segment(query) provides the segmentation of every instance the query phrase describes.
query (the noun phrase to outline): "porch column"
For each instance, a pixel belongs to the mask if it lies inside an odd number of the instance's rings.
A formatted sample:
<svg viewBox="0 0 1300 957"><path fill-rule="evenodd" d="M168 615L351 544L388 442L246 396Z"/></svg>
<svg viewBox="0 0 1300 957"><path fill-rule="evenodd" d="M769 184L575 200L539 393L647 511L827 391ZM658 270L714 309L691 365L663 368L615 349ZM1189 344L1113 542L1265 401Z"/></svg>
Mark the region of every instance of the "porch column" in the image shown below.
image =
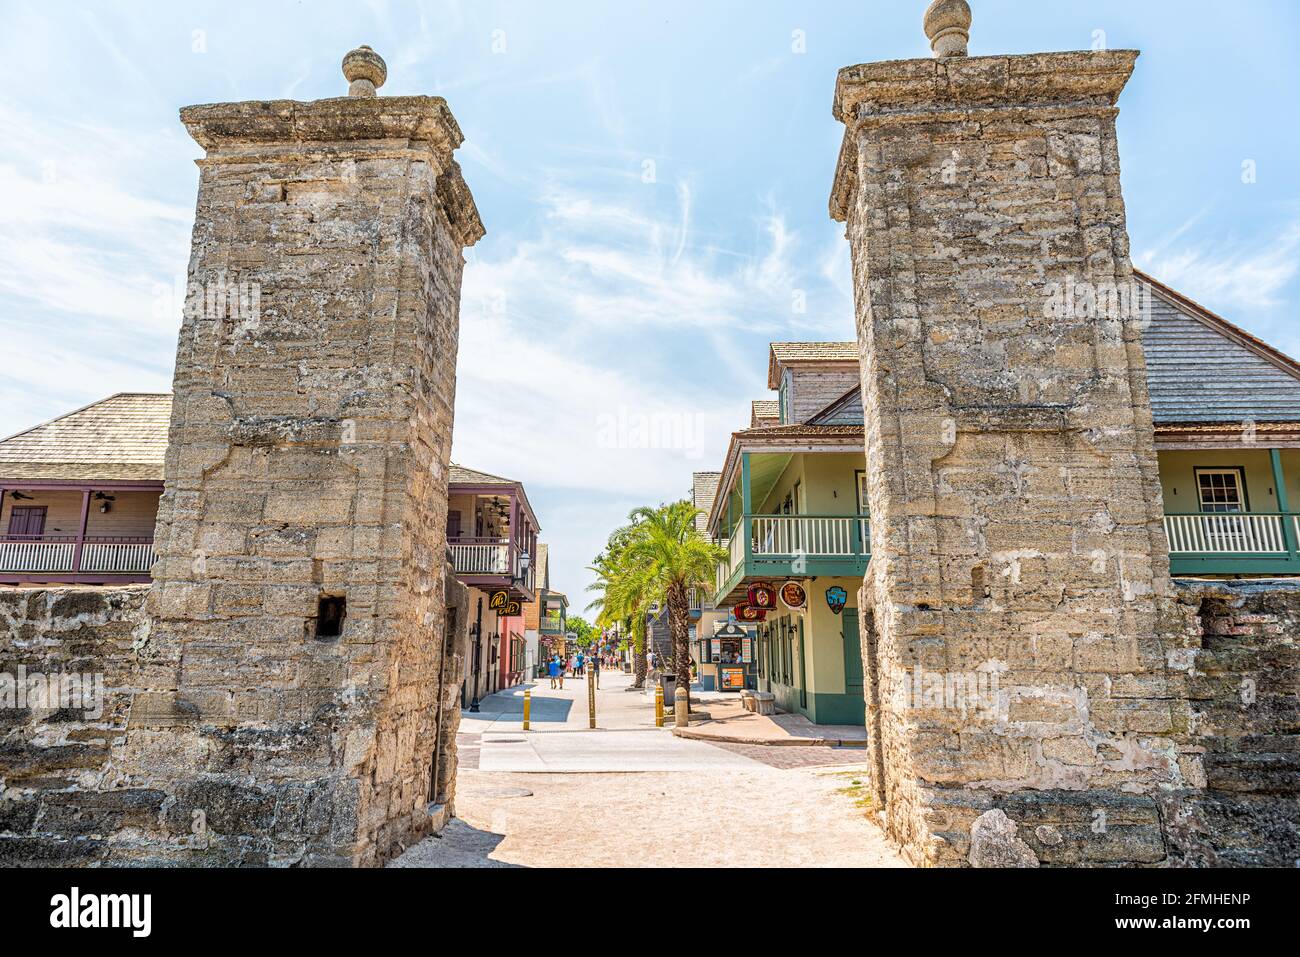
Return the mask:
<svg viewBox="0 0 1300 957"><path fill-rule="evenodd" d="M520 526L520 513L518 495L516 490L512 490L511 499L508 537L508 573L513 581L518 575L518 555L521 531Z"/></svg>
<svg viewBox="0 0 1300 957"><path fill-rule="evenodd" d="M1274 448L1269 451L1277 503L1279 512L1282 513L1282 524L1284 537L1289 559L1293 560L1297 559L1297 537L1294 519L1290 512L1283 467L1280 453L1281 449Z"/></svg>
<svg viewBox="0 0 1300 957"><path fill-rule="evenodd" d="M85 537L87 529L91 490L88 488L83 490L83 499L76 543L74 549L72 565L72 572L78 574L81 570L82 556Z"/></svg>
<svg viewBox="0 0 1300 957"><path fill-rule="evenodd" d="M742 529L745 565L748 566L752 559L753 541L750 529L750 516L752 511L750 453L742 453L741 460Z"/></svg>

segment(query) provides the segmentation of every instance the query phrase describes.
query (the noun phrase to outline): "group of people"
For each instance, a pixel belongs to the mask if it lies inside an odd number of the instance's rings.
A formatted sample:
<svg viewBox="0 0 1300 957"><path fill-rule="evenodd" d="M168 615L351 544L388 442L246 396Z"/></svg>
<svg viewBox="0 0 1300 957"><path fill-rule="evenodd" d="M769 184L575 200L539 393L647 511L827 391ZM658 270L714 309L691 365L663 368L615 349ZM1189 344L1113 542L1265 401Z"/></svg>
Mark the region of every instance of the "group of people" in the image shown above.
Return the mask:
<svg viewBox="0 0 1300 957"><path fill-rule="evenodd" d="M563 683L566 676L582 678L590 674L597 675L601 668L618 668L618 655L608 654L590 654L584 651L580 651L565 658L553 654L544 667L549 678L551 688L563 689Z"/></svg>

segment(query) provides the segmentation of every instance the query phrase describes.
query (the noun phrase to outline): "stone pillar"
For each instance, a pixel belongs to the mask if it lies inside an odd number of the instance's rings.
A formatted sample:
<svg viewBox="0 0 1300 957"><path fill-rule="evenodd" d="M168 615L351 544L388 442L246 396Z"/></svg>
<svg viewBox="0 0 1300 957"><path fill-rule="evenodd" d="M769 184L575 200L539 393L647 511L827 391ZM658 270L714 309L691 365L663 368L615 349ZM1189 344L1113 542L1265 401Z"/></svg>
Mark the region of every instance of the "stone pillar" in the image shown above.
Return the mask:
<svg viewBox="0 0 1300 957"><path fill-rule="evenodd" d="M847 126L830 206L851 244L863 386L873 552L861 597L871 740L887 831L913 861L925 864L1150 861L1164 855L1153 795L1196 774L1176 744L1188 711L1171 692L1158 620L1170 586L1153 433L1120 181L1115 105L1139 55L1132 50L966 58L969 7L943 0L926 17L938 58L854 65L839 72L834 114Z"/></svg>
<svg viewBox="0 0 1300 957"><path fill-rule="evenodd" d="M456 677L439 674L444 633L447 470L451 444L463 252L484 230L453 154L463 137L443 98L423 96L381 97L384 61L364 47L343 61L352 96L312 101L255 101L187 107L180 118L207 155L198 162L200 177L185 316L179 336L166 479L156 534L158 554L141 654L158 662L157 695L132 707L130 762L146 765L155 779L170 777L179 831L203 818L208 852L223 860L255 863L374 864L425 834L439 690Z"/></svg>

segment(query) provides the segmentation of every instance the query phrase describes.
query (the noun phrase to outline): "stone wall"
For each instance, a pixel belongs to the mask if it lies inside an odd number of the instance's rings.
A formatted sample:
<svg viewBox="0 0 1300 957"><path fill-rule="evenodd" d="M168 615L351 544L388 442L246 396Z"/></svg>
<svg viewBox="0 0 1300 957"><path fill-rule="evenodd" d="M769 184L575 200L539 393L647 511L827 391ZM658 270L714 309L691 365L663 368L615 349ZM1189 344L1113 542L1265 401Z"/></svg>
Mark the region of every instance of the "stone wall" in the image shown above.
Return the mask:
<svg viewBox="0 0 1300 957"><path fill-rule="evenodd" d="M1180 582L1175 615L1181 626L1182 647L1169 651L1170 670L1181 673L1192 716L1182 749L1202 759L1204 789L1179 790L1160 797L1170 863L1191 866L1259 866L1294 867L1300 864L1300 581L1186 582Z"/></svg>
<svg viewBox="0 0 1300 957"><path fill-rule="evenodd" d="M1150 726L1150 736L1168 736L1179 768L1179 784L1142 793L1049 787L971 790L938 780L921 782L930 799L926 817L945 853L928 861L895 830L890 834L917 863L1037 866L1295 866L1300 859L1300 581L1221 582L1181 581L1160 607L1165 649L1164 685L1170 694L1169 712L1188 716L1175 728L1166 723ZM887 808L889 778L910 765L901 738L889 738L871 749L873 797ZM1031 731L1040 722L1011 708L1016 689L997 688L996 713L981 718L989 733L1011 737ZM1054 756L1066 764L1129 760L1101 735L1093 735L1075 757L1064 755L1049 738L1042 742L1043 761ZM873 619L868 611L863 616L862 641L867 680L869 725L882 707L873 696L880 659ZM1132 701L1139 684L1132 676L1111 690L1114 701ZM1087 699L1089 679L1085 673L1078 679L1079 694Z"/></svg>
<svg viewBox="0 0 1300 957"><path fill-rule="evenodd" d="M0 773L0 864L79 865L106 860L111 855L122 861L152 857L151 844L186 840L191 826L171 812L167 795L149 780L116 771L112 757L123 748L133 699L147 693L158 674L136 652L147 585L113 588L0 589ZM11 681L24 676L101 675L104 696L99 701L13 699Z"/></svg>
<svg viewBox="0 0 1300 957"><path fill-rule="evenodd" d="M346 697L324 702L294 721L245 722L238 727L203 715L200 707L176 688L177 660L150 642L143 606L148 586L117 588L0 589L0 866L62 864L294 865L353 862L348 853L333 861L321 859L318 848L331 843L347 848L356 830L356 805L340 800L337 769L346 755L351 725ZM437 790L431 794L428 763L418 799L420 820L409 824L413 839L442 825L454 810L458 692L468 635L465 588L447 574L445 606L456 610L454 627L426 642L444 677L433 689L429 724L437 729ZM14 686L3 678L67 676L99 676L103 695L56 700L30 694L9 700Z"/></svg>

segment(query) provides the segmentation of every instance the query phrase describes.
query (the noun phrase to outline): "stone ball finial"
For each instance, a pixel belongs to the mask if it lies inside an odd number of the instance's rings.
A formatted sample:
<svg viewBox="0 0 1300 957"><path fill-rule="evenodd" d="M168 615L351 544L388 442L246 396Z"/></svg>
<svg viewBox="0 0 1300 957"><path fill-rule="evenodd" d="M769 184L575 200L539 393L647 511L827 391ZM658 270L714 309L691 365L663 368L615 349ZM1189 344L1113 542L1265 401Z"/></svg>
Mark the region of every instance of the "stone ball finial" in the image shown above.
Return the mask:
<svg viewBox="0 0 1300 957"><path fill-rule="evenodd" d="M357 97L376 97L378 88L382 86L386 80L387 70L385 61L367 45L363 45L346 54L342 62L342 69L345 77L349 82L348 96Z"/></svg>
<svg viewBox="0 0 1300 957"><path fill-rule="evenodd" d="M967 55L972 13L967 0L934 0L927 9L924 18L924 28L935 56L941 58Z"/></svg>

